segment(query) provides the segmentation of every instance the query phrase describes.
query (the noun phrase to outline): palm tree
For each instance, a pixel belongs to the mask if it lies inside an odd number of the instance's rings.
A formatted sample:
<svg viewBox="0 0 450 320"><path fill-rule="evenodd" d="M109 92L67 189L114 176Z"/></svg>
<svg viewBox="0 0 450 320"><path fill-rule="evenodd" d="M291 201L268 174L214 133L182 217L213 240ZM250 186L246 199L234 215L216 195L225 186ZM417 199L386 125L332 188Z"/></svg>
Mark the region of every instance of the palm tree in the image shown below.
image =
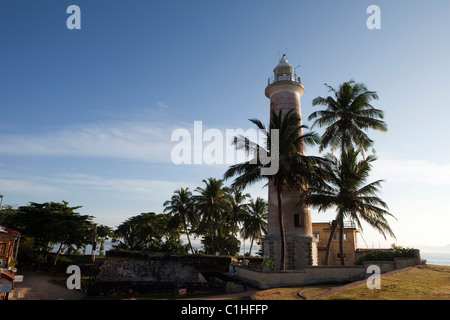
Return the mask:
<svg viewBox="0 0 450 320"><path fill-rule="evenodd" d="M242 190L238 188L230 188L229 193L229 205L230 203L229 211L227 215L227 219L230 225L230 228L233 235L236 235L238 227L239 222L242 222L246 215L248 208L248 204L244 202L252 196L248 193L244 194Z"/></svg>
<svg viewBox="0 0 450 320"><path fill-rule="evenodd" d="M198 218L196 214L193 197L191 191L190 193L189 188L181 188L175 191L170 200L164 202L164 212L170 213L173 216L171 222L178 227L181 223L183 226L183 230L187 237L192 254L194 251L189 235L188 225L197 226Z"/></svg>
<svg viewBox="0 0 450 320"><path fill-rule="evenodd" d="M317 125L320 127L328 126L327 127L321 139L320 152L329 146L334 150L339 147L342 153L348 148L352 146L359 148L364 152L373 145L373 142L364 131L371 129L378 130L383 132L387 132L387 127L384 121L380 120L384 118L383 111L375 108L370 104L372 100L378 100L378 96L376 92L372 91L368 91L364 84L356 83L351 80L340 85L338 90L336 90L328 84L325 84L334 95L324 98L319 96L313 100L313 106L322 106L327 107L323 110L314 112L309 116L308 120L316 119L311 127L311 129Z"/></svg>
<svg viewBox="0 0 450 320"><path fill-rule="evenodd" d="M267 233L267 217L268 203L263 199L259 197L255 200L251 199L251 201L248 207L247 214L243 222L243 228L241 231L241 237L245 239L250 237L251 243L249 251L249 255L251 255L252 246L255 239L258 239L259 244L261 244L263 236Z"/></svg>
<svg viewBox="0 0 450 320"><path fill-rule="evenodd" d="M132 250L144 250L150 248L154 241L160 238L160 231L156 226L157 215L153 211L148 213L142 213L138 216L134 216L121 223L114 231L114 237L113 241L119 243L116 247L129 249Z"/></svg>
<svg viewBox="0 0 450 320"><path fill-rule="evenodd" d="M205 188L197 187L195 191L199 193L194 198L196 203L196 207L201 217L201 224L203 228L209 229L212 242L212 250L214 254L221 251L220 244L217 240L220 224L224 221L225 214L229 209L229 194L228 196L229 189L223 185L223 180L218 180L214 178L210 178L207 180L202 180L205 184Z"/></svg>
<svg viewBox="0 0 450 320"><path fill-rule="evenodd" d="M339 239L340 254L341 264L344 265L343 244L344 219L349 219L355 221L360 230L362 231L361 219L377 230L386 238L386 232L395 239L395 236L386 219L387 215L393 217L393 215L389 213L387 204L377 196L382 180L378 180L372 183L366 184L367 179L372 166L372 162L376 160L375 155L369 155L366 159L358 160L359 150L355 150L350 147L342 156L340 160L329 154L327 157L331 163L327 168L328 174L326 184L319 187L309 187L309 192L308 203L313 206L317 207L319 211L324 211L332 207L336 209L337 214L335 219L332 223L332 227L330 237L328 240L325 262L328 266L331 241L338 226L340 230Z"/></svg>
<svg viewBox="0 0 450 320"><path fill-rule="evenodd" d="M265 136L265 145L261 145L251 141L247 138L243 136L236 136L233 142L236 149L252 153L253 159L245 162L230 166L224 175L224 179L228 179L237 175L231 187L245 188L247 186L267 179L269 183L273 183L277 193L278 216L280 229L281 243L281 269L285 270L285 236L282 209L282 201L283 191L287 189L292 189L294 184L298 182L300 174L299 170L307 161L308 157L302 155L303 147L306 144L311 145L318 142L318 137L313 133L302 134L304 128L308 128L301 124L301 119L292 111L288 111L283 117L281 111L277 113L272 110L270 124L268 130L258 119L250 119ZM261 160L261 153L272 157L271 148L274 142L278 142L278 172L273 175L261 175L261 168L270 166L271 164L263 165ZM278 141L272 141L272 132L278 132Z"/></svg>

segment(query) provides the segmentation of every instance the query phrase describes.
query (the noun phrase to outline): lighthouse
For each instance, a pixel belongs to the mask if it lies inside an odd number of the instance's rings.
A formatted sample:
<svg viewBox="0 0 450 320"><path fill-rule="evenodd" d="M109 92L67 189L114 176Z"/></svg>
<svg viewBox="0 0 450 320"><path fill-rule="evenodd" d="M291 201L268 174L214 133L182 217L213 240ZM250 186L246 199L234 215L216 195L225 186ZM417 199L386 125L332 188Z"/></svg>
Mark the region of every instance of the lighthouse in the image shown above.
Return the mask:
<svg viewBox="0 0 450 320"><path fill-rule="evenodd" d="M317 249L312 234L311 212L309 206L300 203L301 195L301 191L289 189L288 187L284 187L282 191L282 207L285 242L284 254L285 258L285 270L297 270L302 269L307 266L317 265ZM273 76L269 78L267 87L265 89L265 95L270 101L270 114L273 110L277 114L281 111L283 115L292 110L301 120L301 106L300 99L306 90L301 82L300 76L295 73L295 69L289 64L284 54L273 71ZM269 178L268 189L268 231L263 243L264 253L264 259L273 259L275 263L275 268L280 270L281 264L282 248L280 227L278 209L278 201L277 192L273 181ZM305 154L305 147L303 144L298 146L301 153ZM304 134L300 130L299 135Z"/></svg>

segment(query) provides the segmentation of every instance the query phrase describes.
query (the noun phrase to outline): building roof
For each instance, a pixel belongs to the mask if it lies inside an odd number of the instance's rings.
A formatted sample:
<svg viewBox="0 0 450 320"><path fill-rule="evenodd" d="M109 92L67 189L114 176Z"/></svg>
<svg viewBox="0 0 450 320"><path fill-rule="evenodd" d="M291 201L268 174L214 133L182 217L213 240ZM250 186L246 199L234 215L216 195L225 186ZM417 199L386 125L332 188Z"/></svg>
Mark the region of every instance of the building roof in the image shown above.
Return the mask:
<svg viewBox="0 0 450 320"><path fill-rule="evenodd" d="M14 280L15 276L14 274L10 272L6 269L0 268L0 278L3 279L7 279L7 280L12 282Z"/></svg>
<svg viewBox="0 0 450 320"><path fill-rule="evenodd" d="M19 232L9 228L2 226L0 226L0 238L5 239L16 239L20 234Z"/></svg>
<svg viewBox="0 0 450 320"><path fill-rule="evenodd" d="M21 234L19 232L14 230L0 225L0 232L13 234L17 235Z"/></svg>

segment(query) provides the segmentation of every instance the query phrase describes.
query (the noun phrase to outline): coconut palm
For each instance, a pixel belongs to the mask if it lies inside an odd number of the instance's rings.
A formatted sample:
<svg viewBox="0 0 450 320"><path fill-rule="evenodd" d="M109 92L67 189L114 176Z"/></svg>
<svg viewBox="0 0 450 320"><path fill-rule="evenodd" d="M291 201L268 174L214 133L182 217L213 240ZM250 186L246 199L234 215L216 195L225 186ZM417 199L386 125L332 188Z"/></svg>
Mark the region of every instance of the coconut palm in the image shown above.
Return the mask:
<svg viewBox="0 0 450 320"><path fill-rule="evenodd" d="M361 221L365 221L371 226L376 229L386 238L386 233L395 239L395 236L385 217L394 217L389 213L387 204L377 196L383 180L379 180L366 184L367 179L372 166L372 162L376 160L375 155L369 155L366 159L358 160L358 156L361 151L350 148L341 155L343 156L339 160L330 154L326 157L330 160L327 169L328 174L326 184L319 187L309 187L309 196L307 200L309 204L318 208L319 212L324 211L331 208L335 208L337 213L335 219L332 223L332 227L330 237L328 241L325 260L325 264L328 265L330 247L332 239L337 228L339 227L339 243L341 263L344 266L343 243L344 219L355 221L360 230L363 230Z"/></svg>
<svg viewBox="0 0 450 320"><path fill-rule="evenodd" d="M190 248L192 253L195 253L190 239L189 234L188 226L196 226L198 222L198 218L196 214L193 197L191 191L190 193L189 188L181 188L175 191L170 200L164 202L164 211L172 215L171 223L172 223L176 226L183 225L183 230L187 237Z"/></svg>
<svg viewBox="0 0 450 320"><path fill-rule="evenodd" d="M254 240L258 239L259 244L261 244L263 236L267 233L267 217L268 203L263 199L258 196L256 200L252 199L251 200L248 206L248 210L243 222L243 227L241 231L241 237L245 239L250 238L251 243L249 251L249 255L251 255L252 248Z"/></svg>
<svg viewBox="0 0 450 320"><path fill-rule="evenodd" d="M388 130L384 121L380 120L384 118L383 111L375 108L370 104L372 100L378 100L378 96L376 92L368 90L365 85L351 80L340 85L338 90L325 83L334 96L322 97L318 97L313 100L313 106L322 106L327 107L323 110L314 112L309 116L308 120L315 120L311 127L311 129L318 125L320 127L327 127L321 139L320 152L329 146L333 150L340 148L342 153L348 148L352 146L362 149L363 152L373 145L373 141L368 136L365 131L372 129L384 132Z"/></svg>
<svg viewBox="0 0 450 320"><path fill-rule="evenodd" d="M233 235L236 235L238 227L239 222L243 221L247 212L248 204L244 202L252 196L248 193L243 193L242 189L236 188L230 188L229 193L229 205L230 203L229 211L227 214L227 219L230 225L230 229Z"/></svg>
<svg viewBox="0 0 450 320"><path fill-rule="evenodd" d="M201 217L200 225L200 229L205 229L209 231L212 243L212 249L213 253L220 252L220 244L217 240L220 225L224 220L226 212L229 211L230 206L229 197L229 189L223 185L223 180L212 178L207 179L209 180L202 180L205 184L205 188L198 187L194 190L199 194L194 197L196 203L196 207Z"/></svg>
<svg viewBox="0 0 450 320"><path fill-rule="evenodd" d="M250 140L243 136L236 136L233 142L236 150L245 150L253 159L230 166L224 175L224 179L228 179L232 177L237 176L232 184L232 187L244 188L248 185L265 180L267 180L274 185L277 193L278 216L280 229L281 241L281 269L285 270L285 236L282 209L282 198L284 190L291 189L301 180L302 175L300 171L309 171L300 169L307 167L308 158L302 154L304 145L311 145L318 142L318 137L313 133L302 134L304 128L308 128L301 124L301 120L293 111L289 111L283 116L281 111L277 113L272 110L270 124L268 130L260 120L252 119L251 120L265 136L265 145L261 145ZM260 161L263 154L267 155L270 159L272 155L271 145L278 142L278 171L273 175L263 175L260 168L267 167L273 164L264 164ZM278 141L274 141L272 141L272 133L278 132Z"/></svg>

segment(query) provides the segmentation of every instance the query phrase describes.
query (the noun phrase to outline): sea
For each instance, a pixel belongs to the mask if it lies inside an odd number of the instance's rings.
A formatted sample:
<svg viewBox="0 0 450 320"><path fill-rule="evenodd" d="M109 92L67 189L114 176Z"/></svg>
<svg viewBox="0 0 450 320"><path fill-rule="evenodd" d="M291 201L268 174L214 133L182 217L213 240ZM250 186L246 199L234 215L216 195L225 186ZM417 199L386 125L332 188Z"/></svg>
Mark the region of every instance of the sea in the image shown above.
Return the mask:
<svg viewBox="0 0 450 320"><path fill-rule="evenodd" d="M426 260L427 265L428 264L435 265L441 265L450 266L450 252L443 251L439 252L438 251L434 252L424 251L420 251L420 255L422 260Z"/></svg>

